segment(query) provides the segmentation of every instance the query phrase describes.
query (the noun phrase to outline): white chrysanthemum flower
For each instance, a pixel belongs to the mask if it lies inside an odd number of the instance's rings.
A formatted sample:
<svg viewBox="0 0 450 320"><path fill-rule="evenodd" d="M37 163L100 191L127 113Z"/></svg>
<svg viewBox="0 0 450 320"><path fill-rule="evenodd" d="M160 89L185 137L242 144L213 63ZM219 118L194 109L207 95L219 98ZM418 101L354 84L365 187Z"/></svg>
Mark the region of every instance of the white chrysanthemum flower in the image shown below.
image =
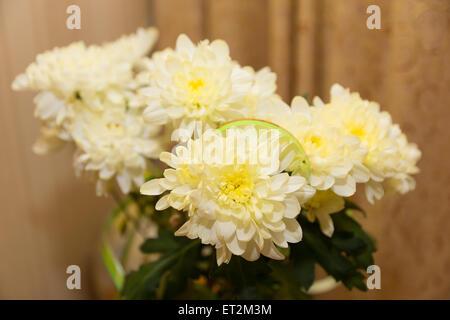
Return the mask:
<svg viewBox="0 0 450 320"><path fill-rule="evenodd" d="M318 190L326 190L331 189L338 195L346 197L353 195L356 191L356 183L365 182L369 179L369 173L362 163L367 153L365 147L361 145L357 137L342 133L328 122L322 115L319 107L310 107L305 99L301 97L294 97L291 108L282 102L263 104L259 111L259 115L273 122L290 131L300 143L309 159L311 172L310 179L311 186Z"/></svg>
<svg viewBox="0 0 450 320"><path fill-rule="evenodd" d="M252 75L253 79L253 83L248 96L244 99L248 104L249 111L246 116L250 117L254 117L258 116L260 106L264 104L276 104L281 102L281 98L275 93L277 88L276 81L277 78L275 73L271 72L270 67L265 67L260 70L256 72L253 68L249 67L245 67Z"/></svg>
<svg viewBox="0 0 450 320"><path fill-rule="evenodd" d="M83 170L96 171L97 183L97 191L99 195L108 193L108 189L115 180L121 190L125 194L138 187L144 182L144 175L148 167L147 158L158 158L161 151L157 137L159 127L149 126L143 122L142 111L127 108L125 104L115 105L111 103L102 111L94 111L88 107L83 107L81 101L77 111L77 116L72 125L72 135L78 150L75 160L75 166L79 174Z"/></svg>
<svg viewBox="0 0 450 320"><path fill-rule="evenodd" d="M331 100L321 108L324 117L345 134L349 134L358 138L368 151L363 163L370 171L370 180L366 185L366 196L372 204L374 198L380 199L384 193L382 182L386 179L390 179L394 187L403 193L414 188L414 181L410 175L419 172L416 163L420 157L420 152L415 145L409 144L398 126L393 124L389 113L382 111L377 103L361 99L359 93L353 93L339 85L335 84L331 89Z"/></svg>
<svg viewBox="0 0 450 320"><path fill-rule="evenodd" d="M82 42L74 43L66 47L53 49L37 56L36 61L26 68L26 72L18 76L12 84L14 90L32 90L41 91L35 98L35 116L41 120L41 134L33 148L36 153L46 153L61 146L66 142L72 140L71 126L76 116L77 109L73 106L82 102L83 108L87 106L95 110L103 109L106 100L122 103L127 99L129 107L143 106L146 104L135 97L139 96L134 91L139 88L139 83L134 77L135 70L139 68L146 61L142 61L157 39L157 31L153 28L139 29L135 34L124 36L117 40L100 46L95 45L87 46Z"/></svg>
<svg viewBox="0 0 450 320"><path fill-rule="evenodd" d="M67 106L64 101L58 98L52 93L48 91L44 91L37 94L34 99L34 102L36 106L34 113L35 117L41 119L41 136L38 138L33 147L33 151L38 154L45 154L51 151L56 150L65 144L66 142L71 140L70 127L70 122L67 120L73 115L71 105Z"/></svg>
<svg viewBox="0 0 450 320"><path fill-rule="evenodd" d="M234 136L219 137L207 130L201 139L189 140L186 147L177 147L176 154L162 153L161 160L173 168L164 171L164 178L150 180L141 187L141 193L149 195L158 195L170 191L157 202L156 209L161 210L170 206L178 210L188 211L189 219L175 234L184 235L192 239L200 238L203 244L210 244L216 247L218 264L229 262L233 253L251 261L258 259L261 254L274 259L284 259L283 255L276 249L275 245L286 248L289 242L293 243L301 241L302 232L296 218L300 211L300 205L313 195L314 190L306 184L306 180L300 176L290 176L286 173L281 173L279 167L279 159L273 155L277 153L264 154L262 161L252 162L250 152L241 152L236 146ZM229 146L225 154L232 157L232 162L223 164L208 153L203 153L202 161L195 161L194 155L203 148L218 146ZM258 149L262 148L263 141L258 141Z"/></svg>
<svg viewBox="0 0 450 320"><path fill-rule="evenodd" d="M307 212L306 216L310 222L314 222L317 218L322 232L329 237L333 236L334 230L334 226L333 221L330 215L338 212L345 208L345 202L343 198L337 195L333 192L329 190L325 191L319 191L315 193L314 197L301 206L308 211Z"/></svg>
<svg viewBox="0 0 450 320"><path fill-rule="evenodd" d="M250 69L241 67L230 58L228 45L223 40L216 40L210 43L206 40L195 46L186 35L180 35L177 40L175 50L168 49L154 54L147 74L149 78L149 87L141 92L147 96L149 105L145 113L148 122L164 123L171 122L175 124L175 128L189 128L193 120L202 123L204 127L216 128L219 124L235 119L247 117L251 108L246 98L256 93L267 94L260 89L267 87L261 82L268 81L269 93L273 92L274 77L266 70L256 74Z"/></svg>
<svg viewBox="0 0 450 320"><path fill-rule="evenodd" d="M383 182L383 187L389 192L396 192L404 194L414 189L416 184L415 179L410 175L416 174L420 171L416 165L422 155L416 144L408 143L406 136L402 132L396 140L400 155L402 160L400 163L402 167L398 167L397 171L394 175ZM393 129L397 131L397 128Z"/></svg>
<svg viewBox="0 0 450 320"><path fill-rule="evenodd" d="M25 90L50 91L59 98L70 99L78 92L94 93L100 91L106 90L110 87L119 86L129 82L133 75L133 65L141 58L147 54L157 39L157 31L153 28L139 29L136 34L125 36L114 42L108 43L101 46L95 45L87 46L82 42L77 42L62 48L58 47L38 55L35 62L29 65L24 73L19 75L12 84L14 90Z"/></svg>

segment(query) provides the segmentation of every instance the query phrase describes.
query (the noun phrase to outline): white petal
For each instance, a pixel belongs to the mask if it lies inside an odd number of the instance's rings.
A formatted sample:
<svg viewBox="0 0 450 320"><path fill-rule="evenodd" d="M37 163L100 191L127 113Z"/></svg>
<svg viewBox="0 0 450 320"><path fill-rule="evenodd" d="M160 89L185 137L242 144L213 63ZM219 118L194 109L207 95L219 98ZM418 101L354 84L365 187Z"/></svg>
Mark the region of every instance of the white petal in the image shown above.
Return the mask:
<svg viewBox="0 0 450 320"><path fill-rule="evenodd" d="M378 199L378 200L382 198L384 194L384 190L382 185L381 183L371 180L365 184L365 193L368 201L372 204L374 204L374 198Z"/></svg>
<svg viewBox="0 0 450 320"><path fill-rule="evenodd" d="M167 152L162 152L160 155L160 160L165 163L169 166L173 168L177 168L178 167L177 163L176 159L177 160L176 156L171 153Z"/></svg>
<svg viewBox="0 0 450 320"><path fill-rule="evenodd" d="M238 240L236 236L235 236L230 240L232 241L227 241L226 244L227 247L233 254L238 255L242 255L245 251L247 244L246 242L242 242Z"/></svg>
<svg viewBox="0 0 450 320"><path fill-rule="evenodd" d="M224 246L216 249L216 254L218 266L219 266L223 263L229 263L229 262L231 258L231 252L226 248L228 247Z"/></svg>
<svg viewBox="0 0 450 320"><path fill-rule="evenodd" d="M176 43L176 50L178 51L182 51L187 53L191 56L195 49L195 47L194 45L187 35L183 34L182 34L178 36Z"/></svg>
<svg viewBox="0 0 450 320"><path fill-rule="evenodd" d="M232 221L217 221L216 224L218 234L222 236L225 241L228 241L235 237L236 226L235 225Z"/></svg>
<svg viewBox="0 0 450 320"><path fill-rule="evenodd" d="M270 187L272 191L276 191L280 189L288 180L289 179L289 175L286 173L283 173L272 176L271 182L271 186Z"/></svg>
<svg viewBox="0 0 450 320"><path fill-rule="evenodd" d="M317 216L317 220L318 219L321 231L327 236L330 237L333 235L334 229L334 225L331 217L330 214L318 214Z"/></svg>
<svg viewBox="0 0 450 320"><path fill-rule="evenodd" d="M274 232L276 233L272 233L272 239L274 243L278 246L282 248L288 248L288 244L285 238L284 232Z"/></svg>
<svg viewBox="0 0 450 320"><path fill-rule="evenodd" d="M210 45L211 49L215 52L215 54L222 58L230 56L229 55L229 48L226 42L222 40L214 40Z"/></svg>
<svg viewBox="0 0 450 320"><path fill-rule="evenodd" d="M348 176L344 179L336 179L332 189L336 194L344 197L348 197L353 195L356 191L356 183L353 177L352 176Z"/></svg>
<svg viewBox="0 0 450 320"><path fill-rule="evenodd" d="M308 120L311 120L310 109L308 102L304 98L300 96L295 96L291 104L292 111L296 113L300 113L304 115Z"/></svg>
<svg viewBox="0 0 450 320"><path fill-rule="evenodd" d="M248 223L247 226L239 228L236 229L236 234L237 238L241 241L247 242L251 240L253 237L256 231L256 229L253 223Z"/></svg>
<svg viewBox="0 0 450 320"><path fill-rule="evenodd" d="M169 206L168 200L169 196L170 195L164 195L166 196L161 197L156 204L155 207L156 210L163 210L168 208Z"/></svg>
<svg viewBox="0 0 450 320"><path fill-rule="evenodd" d="M294 218L299 214L301 209L300 206L299 202L295 196L287 196L284 202L286 206L285 212L284 216L287 218Z"/></svg>
<svg viewBox="0 0 450 320"><path fill-rule="evenodd" d="M294 193L294 194L297 198L298 199L300 204L303 204L313 197L316 191L314 188L309 185L305 185L299 190Z"/></svg>
<svg viewBox="0 0 450 320"><path fill-rule="evenodd" d="M333 84L330 91L332 99L334 97L338 97L346 94L347 93L345 89L340 85L336 83L337 84Z"/></svg>
<svg viewBox="0 0 450 320"><path fill-rule="evenodd" d="M174 233L176 237L177 236L186 236L189 232L190 228L192 224L191 221L187 221Z"/></svg>
<svg viewBox="0 0 450 320"><path fill-rule="evenodd" d="M124 170L123 172L116 176L116 179L122 192L125 194L129 193L129 192L131 188L131 178L127 171Z"/></svg>
<svg viewBox="0 0 450 320"><path fill-rule="evenodd" d="M158 195L167 190L163 188L162 188L159 182L163 179L153 179L143 184L140 189L140 193L146 195Z"/></svg>
<svg viewBox="0 0 450 320"><path fill-rule="evenodd" d="M260 256L260 252L258 246L252 241L253 242L249 242L245 251L242 255L243 258L249 261L256 261Z"/></svg>
<svg viewBox="0 0 450 320"><path fill-rule="evenodd" d="M271 240L266 240L265 239L263 248L261 252L261 253L267 257L277 260L283 260L285 257L278 251L274 245Z"/></svg>
<svg viewBox="0 0 450 320"><path fill-rule="evenodd" d="M296 243L302 240L302 230L300 224L294 219L285 219L284 222L285 222L286 228L284 232L286 240L291 243Z"/></svg>
<svg viewBox="0 0 450 320"><path fill-rule="evenodd" d="M285 186L284 191L286 193L290 193L294 192L298 190L304 185L306 181L304 177L298 176L291 176Z"/></svg>
<svg viewBox="0 0 450 320"><path fill-rule="evenodd" d="M156 125L162 125L167 123L168 121L168 116L166 111L162 108L157 108L147 107L144 111L143 116L144 120L148 123Z"/></svg>

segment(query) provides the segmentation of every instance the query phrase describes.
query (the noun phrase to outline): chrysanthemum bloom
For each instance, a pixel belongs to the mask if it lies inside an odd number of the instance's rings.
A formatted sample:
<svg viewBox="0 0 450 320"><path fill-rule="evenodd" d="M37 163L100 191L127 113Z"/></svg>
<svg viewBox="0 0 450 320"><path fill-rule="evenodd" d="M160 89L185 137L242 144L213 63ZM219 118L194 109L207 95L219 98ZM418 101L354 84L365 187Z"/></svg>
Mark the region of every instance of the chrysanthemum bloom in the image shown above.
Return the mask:
<svg viewBox="0 0 450 320"><path fill-rule="evenodd" d="M228 45L223 40L216 40L210 43L206 39L195 46L186 35L180 35L177 40L175 50L167 49L153 54L147 75L148 76L149 87L140 92L148 97L148 107L145 113L146 118L149 123L173 123L175 129L179 128L188 130L188 135L192 133L194 122L203 124L203 128L215 128L220 124L235 119L249 117L258 98L265 98L273 94L275 90L275 75L266 68L256 73L249 67L244 68L230 58Z"/></svg>
<svg viewBox="0 0 450 320"><path fill-rule="evenodd" d="M130 80L133 75L133 65L141 58L147 55L157 38L157 31L153 28L140 29L134 34L120 38L116 41L99 46L95 45L87 46L82 42L73 43L65 47L58 47L38 55L35 62L29 65L24 73L19 75L15 80L12 85L15 90L29 89L39 91L50 91L58 97L64 99L71 98L77 91L90 92L104 91L111 87L119 86Z"/></svg>
<svg viewBox="0 0 450 320"><path fill-rule="evenodd" d="M393 124L389 113L382 111L377 103L361 99L359 93L353 93L339 85L335 84L331 89L331 101L320 108L322 113L321 117L325 118L345 134L357 137L368 151L362 164L370 170L370 180L366 185L366 195L371 204L375 199L379 199L384 195L383 181L399 191L404 193L414 188L415 184L414 180L410 175L419 172L416 163L420 157L420 152L415 144L408 143L406 137L401 131L398 125Z"/></svg>
<svg viewBox="0 0 450 320"><path fill-rule="evenodd" d="M250 67L245 67L245 70L248 70L252 75L253 79L253 83L248 96L244 99L248 104L249 110L247 116L250 117L256 117L258 113L258 107L264 103L270 103L274 104L282 101L280 97L275 93L277 88L276 81L277 78L275 73L271 72L270 68L266 67L262 68L261 70L257 71Z"/></svg>
<svg viewBox="0 0 450 320"><path fill-rule="evenodd" d="M311 172L309 181L312 187L318 190L331 190L338 195L346 197L353 195L356 191L356 183L365 182L369 179L369 173L363 164L367 151L361 144L358 138L352 135L342 133L322 116L318 107L310 107L305 99L301 97L294 97L291 108L282 102L273 104L267 103L262 105L259 110L259 115L264 118L277 124L291 132L301 144L309 160ZM295 158L291 161L295 164ZM299 174L294 170L293 174Z"/></svg>
<svg viewBox="0 0 450 320"><path fill-rule="evenodd" d="M261 254L274 259L284 259L283 255L276 249L275 245L286 248L289 242L294 243L302 240L302 232L296 218L300 211L300 205L314 194L314 190L306 184L305 178L298 176L290 176L286 173L280 172L279 160L275 153L258 152L261 161L252 161L251 152L241 152L236 143L235 136L218 136L208 130L201 139L189 140L186 147L180 146L176 148L176 154L163 152L160 159L171 167L164 172L164 178L150 180L141 187L141 193L149 195L158 195L170 191L157 202L156 209L161 210L170 206L178 210L188 211L188 221L175 233L192 239L200 238L203 244L212 244L217 250L217 264L229 262L233 253L251 261L258 259ZM213 145L228 146L224 154L228 157L232 156L232 162L222 163L208 152L204 152L201 161L196 161L193 156ZM254 150L262 149L266 141L259 140Z"/></svg>
<svg viewBox="0 0 450 320"><path fill-rule="evenodd" d="M134 34L120 38L116 41L99 46L95 45L87 46L82 42L74 43L66 47L58 48L48 51L37 56L36 61L29 65L24 73L19 75L12 84L13 90L29 90L40 91L35 99L36 107L35 115L42 121L42 134L34 148L36 152L45 153L71 140L71 134L70 129L74 116L73 104L82 100L85 106L95 109L102 109L105 100L123 100L129 93L125 92L133 82L134 68L149 51L157 39L157 31L153 28L140 29Z"/></svg>
<svg viewBox="0 0 450 320"><path fill-rule="evenodd" d="M148 167L147 159L157 159L161 150L158 138L158 127L146 125L143 121L142 110L127 108L126 104L114 104L109 101L104 110L94 111L88 108L80 106L71 128L73 139L77 147L77 152L75 158L75 167L80 174L82 170L93 171L97 180L97 195L107 194L113 182L116 181L122 192L126 194L144 183L144 175Z"/></svg>
<svg viewBox="0 0 450 320"><path fill-rule="evenodd" d="M317 191L313 197L301 206L305 209L307 213L306 215L309 221L313 222L317 219L319 223L322 232L329 237L333 236L334 230L334 226L333 221L330 215L338 212L345 208L345 202L343 198L337 195L333 192L329 190L325 191Z"/></svg>
<svg viewBox="0 0 450 320"><path fill-rule="evenodd" d="M398 167L396 173L391 177L387 179L383 182L383 188L389 192L396 192L404 194L414 189L416 184L415 179L410 175L417 174L419 170L416 164L419 160L421 156L421 152L416 145L412 143L408 143L406 136L402 133L400 133L396 140L402 160L401 163L402 167ZM396 124L394 126L394 130L397 130Z"/></svg>

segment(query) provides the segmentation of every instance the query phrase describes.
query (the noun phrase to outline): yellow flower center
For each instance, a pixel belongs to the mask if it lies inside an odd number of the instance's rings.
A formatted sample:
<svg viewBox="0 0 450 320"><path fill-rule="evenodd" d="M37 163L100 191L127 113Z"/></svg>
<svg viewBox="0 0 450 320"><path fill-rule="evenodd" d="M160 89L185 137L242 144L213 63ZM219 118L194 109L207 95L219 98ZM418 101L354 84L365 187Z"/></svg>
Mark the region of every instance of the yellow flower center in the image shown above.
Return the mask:
<svg viewBox="0 0 450 320"><path fill-rule="evenodd" d="M188 82L188 86L189 86L192 92L192 93L196 92L200 91L198 90L204 86L204 81L201 79L193 79Z"/></svg>
<svg viewBox="0 0 450 320"><path fill-rule="evenodd" d="M246 169L244 167L243 169L239 169L231 173L225 175L220 183L220 198L224 200L231 200L235 203L243 204L247 203L251 196L253 192L253 182Z"/></svg>
<svg viewBox="0 0 450 320"><path fill-rule="evenodd" d="M358 126L354 126L354 127L349 128L348 132L351 134L356 136L360 138L365 136L365 132L363 128Z"/></svg>
<svg viewBox="0 0 450 320"><path fill-rule="evenodd" d="M322 139L320 137L313 135L310 140L312 144L315 144L318 148L321 145L322 141Z"/></svg>

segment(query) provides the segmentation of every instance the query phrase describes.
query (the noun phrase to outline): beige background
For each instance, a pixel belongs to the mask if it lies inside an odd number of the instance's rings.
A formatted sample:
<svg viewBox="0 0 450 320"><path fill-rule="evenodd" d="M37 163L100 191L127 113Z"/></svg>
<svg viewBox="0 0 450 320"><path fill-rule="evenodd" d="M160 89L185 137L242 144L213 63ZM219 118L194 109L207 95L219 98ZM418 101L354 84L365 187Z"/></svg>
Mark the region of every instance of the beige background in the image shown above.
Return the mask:
<svg viewBox="0 0 450 320"><path fill-rule="evenodd" d="M108 199L95 197L94 186L87 181L76 179L72 169L70 148L49 156L39 157L32 153L31 146L38 132L38 121L33 119L32 93L15 93L10 90L10 83L41 51L82 39L89 43L111 40L124 33L131 33L139 26L156 25L162 32L158 47L173 46L178 34L184 32L195 40L221 38L229 42L232 56L242 64L258 68L268 65L278 73L279 93L288 100L298 94L320 95L327 99L330 85L336 81L361 93L363 97L379 101L423 152L416 190L408 195L386 198L372 206L360 200L369 213L363 224L378 240L379 249L375 260L382 270L382 289L364 294L357 291L348 292L342 288L328 294L324 298L429 298L450 299L450 207L449 203L450 79L450 1L444 0L212 0L70 0L0 0L0 206L0 298L89 298L108 297L104 290L99 290L103 269L98 259L99 232L105 216L112 204ZM68 291L65 286L65 269L72 263L82 267L82 291ZM71 4L79 4L82 12L82 30L67 30L65 8ZM365 9L370 4L378 4L381 8L382 30L367 30Z"/></svg>

